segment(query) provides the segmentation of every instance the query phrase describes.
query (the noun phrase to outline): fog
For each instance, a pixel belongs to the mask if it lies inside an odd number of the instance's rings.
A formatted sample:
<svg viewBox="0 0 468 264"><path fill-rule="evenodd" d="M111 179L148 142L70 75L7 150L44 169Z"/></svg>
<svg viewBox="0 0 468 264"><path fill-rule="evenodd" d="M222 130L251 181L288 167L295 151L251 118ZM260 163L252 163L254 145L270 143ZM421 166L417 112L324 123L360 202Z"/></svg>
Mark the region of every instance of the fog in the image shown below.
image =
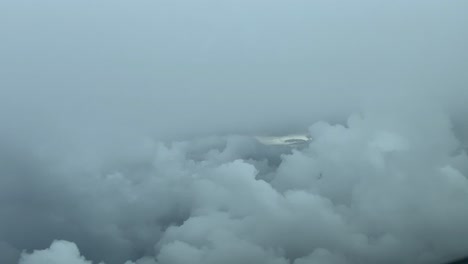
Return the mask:
<svg viewBox="0 0 468 264"><path fill-rule="evenodd" d="M437 263L468 255L468 123L466 119L468 112L468 3L464 1L308 1L244 0L232 1L144 0L58 1L7 0L0 2L0 245L0 263L15 264L93 263L120 264L246 263L300 264L319 263ZM294 144L268 144L292 135L308 139Z"/></svg>

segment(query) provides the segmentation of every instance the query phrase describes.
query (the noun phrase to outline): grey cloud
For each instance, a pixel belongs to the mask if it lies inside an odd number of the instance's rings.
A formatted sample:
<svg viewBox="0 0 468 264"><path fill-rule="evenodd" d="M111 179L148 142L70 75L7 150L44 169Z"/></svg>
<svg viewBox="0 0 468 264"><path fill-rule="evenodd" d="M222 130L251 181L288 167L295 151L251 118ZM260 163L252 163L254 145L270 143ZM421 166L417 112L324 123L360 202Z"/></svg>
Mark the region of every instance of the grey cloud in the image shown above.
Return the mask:
<svg viewBox="0 0 468 264"><path fill-rule="evenodd" d="M266 263L283 264L330 263L434 263L468 254L468 210L467 106L468 28L466 1L409 1L341 3L328 1L184 1L40 1L21 0L0 2L0 59L0 263L40 264L45 263L169 264L190 263ZM312 139L299 148L261 144L256 136L274 136L304 132Z"/></svg>

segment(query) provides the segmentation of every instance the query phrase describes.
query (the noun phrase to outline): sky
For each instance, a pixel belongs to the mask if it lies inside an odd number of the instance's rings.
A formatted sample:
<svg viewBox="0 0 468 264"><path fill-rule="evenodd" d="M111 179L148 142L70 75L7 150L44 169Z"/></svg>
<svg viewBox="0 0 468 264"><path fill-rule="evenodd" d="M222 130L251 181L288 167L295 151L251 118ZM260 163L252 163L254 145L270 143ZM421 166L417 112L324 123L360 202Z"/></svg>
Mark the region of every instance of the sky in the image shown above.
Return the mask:
<svg viewBox="0 0 468 264"><path fill-rule="evenodd" d="M297 264L322 263L436 263L468 254L468 178L468 121L468 74L468 2L460 0L373 1L239 0L235 1L143 0L59 1L3 0L0 5L0 263L15 264L71 263L83 264L104 262L108 264L250 263ZM283 145L266 145L256 139L301 134L311 139L296 149Z"/></svg>

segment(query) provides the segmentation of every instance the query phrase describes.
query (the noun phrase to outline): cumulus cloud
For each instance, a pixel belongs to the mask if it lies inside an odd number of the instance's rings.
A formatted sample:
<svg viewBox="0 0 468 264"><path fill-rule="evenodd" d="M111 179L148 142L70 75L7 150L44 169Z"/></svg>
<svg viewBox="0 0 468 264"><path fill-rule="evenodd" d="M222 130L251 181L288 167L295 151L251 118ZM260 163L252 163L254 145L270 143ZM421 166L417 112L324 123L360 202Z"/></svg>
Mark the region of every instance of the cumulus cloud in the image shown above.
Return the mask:
<svg viewBox="0 0 468 264"><path fill-rule="evenodd" d="M82 1L74 3L55 0L35 1L0 2L0 30L7 36L0 47L0 194L0 262L10 264L70 263L75 264L107 264L260 263L270 264L439 263L468 254L468 125L466 115L468 54L467 3L460 1L408 1L343 3L327 1L160 1ZM299 134L306 140L285 142L293 134Z"/></svg>
<svg viewBox="0 0 468 264"><path fill-rule="evenodd" d="M434 113L431 120L414 120L409 116L401 116L389 126L390 119L374 119L370 116L352 115L344 125L320 122L311 126L309 134L313 139L304 149L270 150L282 146L265 146L249 137L232 136L170 143L154 143L154 152L145 171L121 171L98 176L84 175L88 180L76 179L72 189L74 194L64 195L68 200L75 196L80 202L77 214L67 215L65 210L57 212L66 224L72 224L72 215L81 215L79 226L74 228L87 233L68 236L83 243L91 255L102 257L111 263L123 263L128 256L138 263L170 264L175 263L433 263L464 255L468 248L468 234L465 227L468 220L468 183L466 167L459 165L468 162L466 152L455 152L459 142L453 135L448 117ZM69 257L82 261L74 243L54 242L49 250L23 254L20 263L39 263L40 259L57 255L57 259ZM280 163L268 163L268 155L280 155ZM419 140L422 134L435 135L425 144ZM113 249L124 250L120 254L102 253ZM262 170L271 176L262 178Z"/></svg>
<svg viewBox="0 0 468 264"><path fill-rule="evenodd" d="M75 244L71 242L63 241L54 241L50 247L50 248L42 250L36 250L31 253L22 253L19 263L22 264L59 264L63 263L78 264L91 264L91 261L87 261L84 257L81 256L79 250Z"/></svg>

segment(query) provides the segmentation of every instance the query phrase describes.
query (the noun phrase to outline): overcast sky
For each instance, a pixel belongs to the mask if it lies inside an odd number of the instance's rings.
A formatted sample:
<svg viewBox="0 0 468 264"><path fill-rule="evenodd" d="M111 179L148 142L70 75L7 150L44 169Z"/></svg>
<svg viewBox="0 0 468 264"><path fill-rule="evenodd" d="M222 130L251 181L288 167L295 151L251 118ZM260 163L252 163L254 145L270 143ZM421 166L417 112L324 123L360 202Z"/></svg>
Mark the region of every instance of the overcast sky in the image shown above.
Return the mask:
<svg viewBox="0 0 468 264"><path fill-rule="evenodd" d="M10 264L88 263L84 259L115 264L140 260L137 264L232 263L304 264L317 263L432 263L468 253L468 209L468 166L463 149L468 146L468 0L416 0L412 1L212 0L0 0L0 262ZM284 146L265 146L255 140L255 136L298 134L305 134L313 139L301 149L293 151Z"/></svg>
<svg viewBox="0 0 468 264"><path fill-rule="evenodd" d="M0 2L1 60L1 118L11 125L46 133L86 133L82 125L90 129L133 127L138 133L183 134L258 130L267 133L283 133L286 122L291 130L305 129L312 120L327 116L348 114L363 106L363 101L375 101L376 96L383 93L385 98L389 94L430 97L435 95L442 103L461 105L466 94L468 59L467 1L368 1L350 2L328 1L243 1L186 0L164 1L60 1L56 0L34 1L19 0Z"/></svg>

